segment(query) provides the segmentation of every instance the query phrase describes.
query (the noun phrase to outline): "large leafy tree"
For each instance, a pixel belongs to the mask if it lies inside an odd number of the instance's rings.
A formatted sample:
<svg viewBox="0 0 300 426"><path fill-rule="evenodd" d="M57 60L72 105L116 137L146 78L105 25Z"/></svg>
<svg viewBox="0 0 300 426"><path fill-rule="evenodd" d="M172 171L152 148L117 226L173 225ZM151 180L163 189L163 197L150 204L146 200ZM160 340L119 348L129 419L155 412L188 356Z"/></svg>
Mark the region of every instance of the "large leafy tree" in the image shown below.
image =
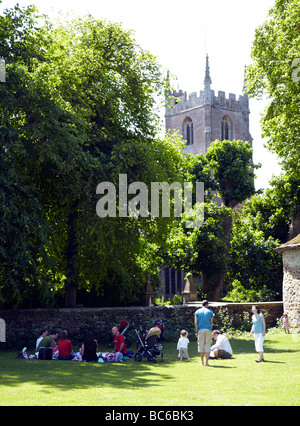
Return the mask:
<svg viewBox="0 0 300 426"><path fill-rule="evenodd" d="M265 95L270 99L261 120L263 136L267 139L266 146L280 158L284 170L289 179L295 181L299 180L300 144L300 54L299 50L300 38L300 0L276 0L274 5L269 12L268 18L256 31L252 51L253 62L247 69L247 91L251 97L261 97ZM299 209L292 214L291 238L300 232L300 211Z"/></svg>
<svg viewBox="0 0 300 426"><path fill-rule="evenodd" d="M8 153L16 175L30 187L37 202L31 201L37 217L35 233L45 236L40 245L45 249L39 250L37 244L32 250L37 260L43 258L45 266L48 257L55 261L55 267L44 266L43 277L52 273L58 286L63 284L66 295L66 306L75 306L78 285L88 288L95 287L104 294L114 294L115 299L136 298L143 285L147 267L140 268L142 253L148 253L146 235L154 235L150 243L155 247L155 238L161 239L169 225L161 226L157 220L135 220L131 218L108 218L101 220L96 215L96 186L102 181L111 181L118 187L118 173L127 173L129 182L173 181L179 179L183 157L181 148L167 137L162 141L155 137L158 122L157 99L164 93L165 83L160 67L153 56L136 45L131 33L110 22L96 20L89 16L53 24L45 17L40 17L34 7L24 9L17 6L0 16L0 54L6 61L6 84L1 86L1 106L2 152ZM22 201L23 207L29 214L27 197ZM5 274L1 274L3 288L7 285ZM2 246L3 256L7 256L5 239ZM20 284L16 278L15 287Z"/></svg>
<svg viewBox="0 0 300 426"><path fill-rule="evenodd" d="M206 156L187 157L187 175L190 182L201 181L205 183L205 193L204 220L202 226L191 230L187 229L185 225L190 212L183 216L178 230L172 232L169 241L169 252L165 258L166 262L190 271L202 274L204 291L211 300L218 300L226 277L231 235L233 212L234 207L241 203L255 193L253 165L251 165L252 153L249 143L241 141L216 141L208 149ZM197 215L197 203L191 215ZM217 194L219 198L212 201L212 198Z"/></svg>
<svg viewBox="0 0 300 426"><path fill-rule="evenodd" d="M221 141L216 141L209 146L206 156L213 172L213 176L217 183L217 192L222 201L222 205L228 208L233 209L255 193L254 180L254 174L253 169L259 167L252 164L252 150L248 142L244 142L240 140L229 141L225 140ZM222 224L225 237L225 257L227 262L230 246L233 216L232 214L225 217ZM225 271L220 271L218 278L209 284L213 289L212 296L214 300L218 300L226 277L226 268Z"/></svg>

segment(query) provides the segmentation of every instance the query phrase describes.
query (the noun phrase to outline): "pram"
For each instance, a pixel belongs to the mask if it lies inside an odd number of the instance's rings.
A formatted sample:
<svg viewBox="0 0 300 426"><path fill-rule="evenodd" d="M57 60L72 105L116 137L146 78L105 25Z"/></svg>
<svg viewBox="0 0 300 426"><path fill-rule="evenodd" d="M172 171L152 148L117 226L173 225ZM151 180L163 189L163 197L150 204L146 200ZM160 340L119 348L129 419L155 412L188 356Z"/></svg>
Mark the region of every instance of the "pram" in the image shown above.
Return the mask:
<svg viewBox="0 0 300 426"><path fill-rule="evenodd" d="M131 341L126 338L125 335L126 332L132 324L125 320L123 320L118 328L119 333L124 336L126 348L128 349L131 345ZM109 347L114 347L114 341L112 341L109 345Z"/></svg>
<svg viewBox="0 0 300 426"><path fill-rule="evenodd" d="M154 323L153 327L158 327L161 331L161 333L157 340L156 344L156 348L161 351L163 350L163 343L162 345L161 341L164 340L164 328L162 320L158 320Z"/></svg>
<svg viewBox="0 0 300 426"><path fill-rule="evenodd" d="M164 340L164 329L162 320L157 320L150 329L156 327L158 327L159 328L161 332L160 335L157 336L157 340L155 344L155 349L159 350L157 351L162 351L163 349L163 345L160 341ZM146 329L144 333L141 337L142 340L144 341L146 337L149 330ZM139 341L137 341L136 344L138 350L139 345L140 345ZM142 331L142 329L140 326L140 330Z"/></svg>
<svg viewBox="0 0 300 426"><path fill-rule="evenodd" d="M135 329L138 338L137 347L137 352L134 357L135 361L140 362L144 356L148 361L152 361L155 363L157 362L157 358L160 354L162 363L164 360L163 354L156 346L157 338L161 335L161 331L159 327L152 327L147 333L144 339L140 337L140 335L137 329Z"/></svg>

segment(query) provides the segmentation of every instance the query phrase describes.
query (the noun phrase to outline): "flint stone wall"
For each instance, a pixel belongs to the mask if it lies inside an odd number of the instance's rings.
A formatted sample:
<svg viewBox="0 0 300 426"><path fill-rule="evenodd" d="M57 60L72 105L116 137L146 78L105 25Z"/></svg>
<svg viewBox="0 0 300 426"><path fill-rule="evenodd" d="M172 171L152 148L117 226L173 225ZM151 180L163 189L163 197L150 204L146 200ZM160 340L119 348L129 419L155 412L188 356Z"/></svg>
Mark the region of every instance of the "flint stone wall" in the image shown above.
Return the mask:
<svg viewBox="0 0 300 426"><path fill-rule="evenodd" d="M291 327L296 327L300 328L300 247L298 250L288 251L288 250L283 253L283 267L284 271L283 288L283 293L284 311L288 313L290 323Z"/></svg>
<svg viewBox="0 0 300 426"><path fill-rule="evenodd" d="M67 330L74 347L81 344L87 330L93 330L100 345L109 343L111 339L111 328L115 325L119 326L122 320L133 321L137 327L150 328L157 319L161 319L164 323L165 337L166 341L176 341L182 328L188 330L190 339L194 340L194 313L201 305L194 302L192 306L127 307L115 308L83 308L51 310L42 309L0 310L0 318L4 319L6 326L6 343L1 343L2 349L13 349L20 350L24 346L34 348L36 339L39 335L41 329L46 326L50 329ZM237 304L225 303L212 303L210 306L215 315L214 328L220 328L220 312L227 308L226 313L232 317L251 317L251 303L241 303ZM277 318L281 317L283 311L282 302L269 302L267 303L258 303L266 318L267 327L275 326ZM127 336L134 343L137 339L135 331L132 327Z"/></svg>

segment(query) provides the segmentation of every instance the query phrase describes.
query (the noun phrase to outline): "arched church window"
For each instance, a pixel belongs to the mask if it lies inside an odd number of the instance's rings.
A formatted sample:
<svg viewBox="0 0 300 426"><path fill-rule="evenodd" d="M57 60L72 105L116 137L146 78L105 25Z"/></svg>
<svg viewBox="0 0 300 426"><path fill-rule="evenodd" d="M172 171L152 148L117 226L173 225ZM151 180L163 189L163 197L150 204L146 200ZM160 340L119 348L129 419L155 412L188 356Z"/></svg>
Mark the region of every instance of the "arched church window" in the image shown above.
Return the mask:
<svg viewBox="0 0 300 426"><path fill-rule="evenodd" d="M185 141L186 139L186 146L193 145L194 141L194 137L193 124L192 120L188 117L184 122L183 127L183 134Z"/></svg>
<svg viewBox="0 0 300 426"><path fill-rule="evenodd" d="M222 120L221 131L221 140L231 140L231 124L230 119L227 115L225 116L224 116Z"/></svg>

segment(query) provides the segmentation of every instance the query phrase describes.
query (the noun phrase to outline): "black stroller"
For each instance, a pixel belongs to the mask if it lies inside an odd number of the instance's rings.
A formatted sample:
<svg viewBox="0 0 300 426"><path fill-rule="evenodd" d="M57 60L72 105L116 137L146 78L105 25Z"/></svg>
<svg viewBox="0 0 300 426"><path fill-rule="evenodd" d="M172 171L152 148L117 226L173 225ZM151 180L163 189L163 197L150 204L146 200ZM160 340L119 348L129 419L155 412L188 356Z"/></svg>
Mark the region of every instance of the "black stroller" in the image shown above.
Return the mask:
<svg viewBox="0 0 300 426"><path fill-rule="evenodd" d="M157 358L160 354L162 363L164 360L163 354L156 346L157 338L161 335L161 331L159 327L152 327L146 334L144 339L140 337L139 332L135 329L138 339L137 346L137 352L134 357L135 361L140 362L143 357L155 363L157 362Z"/></svg>

